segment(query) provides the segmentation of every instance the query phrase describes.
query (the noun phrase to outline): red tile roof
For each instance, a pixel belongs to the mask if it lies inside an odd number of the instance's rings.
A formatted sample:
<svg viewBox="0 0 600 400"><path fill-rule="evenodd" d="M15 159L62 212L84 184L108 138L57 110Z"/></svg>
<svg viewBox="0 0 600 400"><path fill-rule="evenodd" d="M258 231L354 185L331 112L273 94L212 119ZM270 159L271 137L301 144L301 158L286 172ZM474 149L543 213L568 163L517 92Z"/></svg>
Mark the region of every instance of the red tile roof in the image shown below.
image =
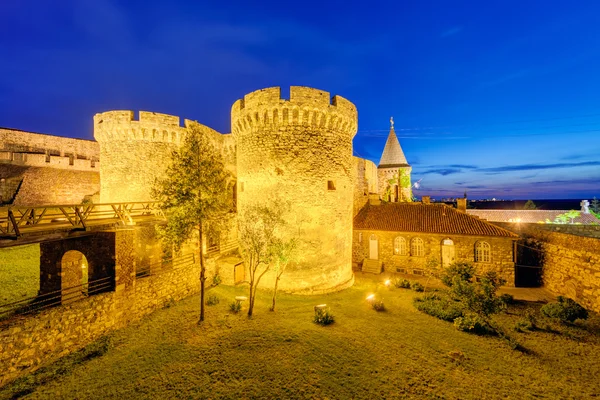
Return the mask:
<svg viewBox="0 0 600 400"><path fill-rule="evenodd" d="M495 236L517 238L516 234L442 204L400 203L384 203L380 205L366 205L354 219L354 230L366 230L408 232L418 232L448 234L456 234L482 236Z"/></svg>
<svg viewBox="0 0 600 400"><path fill-rule="evenodd" d="M554 221L557 216L565 213L567 210L498 210L496 209L488 210L468 209L467 213L489 221L508 222L539 223L547 222L545 220ZM582 214L578 217L574 218L573 222L584 224L600 223L600 221L593 214Z"/></svg>

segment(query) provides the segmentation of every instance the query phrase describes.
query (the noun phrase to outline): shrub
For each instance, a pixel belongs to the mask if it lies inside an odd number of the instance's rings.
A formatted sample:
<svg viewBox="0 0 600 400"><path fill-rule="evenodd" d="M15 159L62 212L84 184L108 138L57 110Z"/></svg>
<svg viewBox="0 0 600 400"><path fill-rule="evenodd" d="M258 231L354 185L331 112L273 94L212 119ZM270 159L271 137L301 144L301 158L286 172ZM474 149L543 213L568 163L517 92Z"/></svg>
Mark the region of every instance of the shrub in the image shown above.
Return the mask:
<svg viewBox="0 0 600 400"><path fill-rule="evenodd" d="M233 301L229 306L230 311L234 313L237 313L241 311L241 302L237 301Z"/></svg>
<svg viewBox="0 0 600 400"><path fill-rule="evenodd" d="M206 301L206 305L211 306L219 304L220 299L219 298L218 296L214 295L209 295Z"/></svg>
<svg viewBox="0 0 600 400"><path fill-rule="evenodd" d="M420 311L440 319L451 322L464 314L459 303L437 293L431 293L414 299L414 306Z"/></svg>
<svg viewBox="0 0 600 400"><path fill-rule="evenodd" d="M407 280L406 279L402 279L402 280L399 279L395 281L395 286L398 288L405 288L407 289L411 287L411 283Z"/></svg>
<svg viewBox="0 0 600 400"><path fill-rule="evenodd" d="M557 302L544 305L541 309L542 314L550 318L558 319L564 323L569 322L571 323L578 319L587 319L588 315L588 311L572 299L561 296L557 296Z"/></svg>
<svg viewBox="0 0 600 400"><path fill-rule="evenodd" d="M500 295L499 298L501 302L505 305L510 305L515 304L514 296L510 294L506 293Z"/></svg>
<svg viewBox="0 0 600 400"><path fill-rule="evenodd" d="M383 302L383 300L374 300L371 304L372 308L377 311L379 312L381 311L385 311L385 306Z"/></svg>
<svg viewBox="0 0 600 400"><path fill-rule="evenodd" d="M523 318L521 319L515 323L514 330L518 332L521 332L530 331L534 329L534 327L531 323L527 318Z"/></svg>
<svg viewBox="0 0 600 400"><path fill-rule="evenodd" d="M314 316L313 321L318 324L321 325L325 326L334 323L334 315L328 309L322 310L324 309L317 309Z"/></svg>
<svg viewBox="0 0 600 400"><path fill-rule="evenodd" d="M440 279L446 286L451 287L456 279L463 281L470 281L474 275L475 270L472 264L465 262L458 262L450 265L442 274Z"/></svg>
<svg viewBox="0 0 600 400"><path fill-rule="evenodd" d="M454 321L454 326L459 330L465 332L474 333L480 335L491 333L491 332L488 326L478 315L472 313L468 313L461 317L457 317Z"/></svg>
<svg viewBox="0 0 600 400"><path fill-rule="evenodd" d="M417 282L412 282L411 285L411 289L417 292L422 292L424 291L424 287L421 283Z"/></svg>
<svg viewBox="0 0 600 400"><path fill-rule="evenodd" d="M213 286L217 286L221 283L221 279L219 274L215 274L213 277L213 281L212 284Z"/></svg>

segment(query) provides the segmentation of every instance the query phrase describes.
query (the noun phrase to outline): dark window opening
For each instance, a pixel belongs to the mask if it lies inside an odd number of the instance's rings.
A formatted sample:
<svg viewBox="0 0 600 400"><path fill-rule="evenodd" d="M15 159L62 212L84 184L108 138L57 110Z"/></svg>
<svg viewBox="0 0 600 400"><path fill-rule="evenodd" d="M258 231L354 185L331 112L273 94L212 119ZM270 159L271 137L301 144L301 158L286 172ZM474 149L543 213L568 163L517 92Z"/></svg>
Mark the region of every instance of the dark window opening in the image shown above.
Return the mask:
<svg viewBox="0 0 600 400"><path fill-rule="evenodd" d="M332 190L330 191L336 190L335 184L334 181L330 180L327 181L327 186L328 190Z"/></svg>

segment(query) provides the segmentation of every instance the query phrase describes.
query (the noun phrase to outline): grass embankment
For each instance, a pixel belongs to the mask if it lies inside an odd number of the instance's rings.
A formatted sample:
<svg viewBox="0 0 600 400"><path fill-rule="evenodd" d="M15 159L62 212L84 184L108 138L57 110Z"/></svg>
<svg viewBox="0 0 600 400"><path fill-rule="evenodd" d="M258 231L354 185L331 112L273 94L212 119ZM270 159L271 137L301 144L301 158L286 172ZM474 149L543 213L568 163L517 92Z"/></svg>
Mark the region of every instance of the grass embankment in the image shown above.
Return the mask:
<svg viewBox="0 0 600 400"><path fill-rule="evenodd" d="M0 305L14 302L38 295L40 274L39 268L40 256L40 251L39 244L31 244L0 249Z"/></svg>
<svg viewBox="0 0 600 400"><path fill-rule="evenodd" d="M196 324L199 311L198 297L191 297L112 334L81 352L65 358L33 375L0 389L0 398L29 393L26 398L101 398L106 399L165 398L337 398L449 398L472 399L507 398L587 398L600 393L600 339L596 314L582 326L564 327L555 324L548 330L512 334L530 353L511 350L504 340L494 337L481 337L457 331L452 325L419 312L412 305L415 291L384 287L381 283L360 278L354 287L339 293L312 297L280 295L277 312L269 312L269 293L259 293L253 318L249 320L244 313L232 314L227 310L235 295L245 295L246 288L220 286L209 291L220 298L220 303L207 308L206 321L201 327ZM327 302L335 316L335 324L325 327L312 323L313 305ZM540 303L517 304L498 319L508 330L520 319L526 308L539 309ZM375 312L364 299L371 291L384 300L386 312Z"/></svg>

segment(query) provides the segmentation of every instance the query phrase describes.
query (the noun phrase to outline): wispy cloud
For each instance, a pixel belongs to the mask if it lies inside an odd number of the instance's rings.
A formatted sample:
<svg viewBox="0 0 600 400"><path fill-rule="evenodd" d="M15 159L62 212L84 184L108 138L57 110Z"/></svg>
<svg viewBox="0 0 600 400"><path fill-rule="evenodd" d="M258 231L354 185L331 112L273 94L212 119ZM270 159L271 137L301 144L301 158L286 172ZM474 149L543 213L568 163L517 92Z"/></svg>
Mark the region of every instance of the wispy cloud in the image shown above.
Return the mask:
<svg viewBox="0 0 600 400"><path fill-rule="evenodd" d="M442 38L449 37L455 35L459 33L463 30L463 27L461 26L455 26L449 29L448 29L441 33L440 37Z"/></svg>
<svg viewBox="0 0 600 400"><path fill-rule="evenodd" d="M445 168L442 168L438 169L430 169L423 172L423 174L437 174L445 176L449 175L456 174L463 172L463 170L461 169Z"/></svg>
<svg viewBox="0 0 600 400"><path fill-rule="evenodd" d="M593 166L600 166L600 161L585 161L587 162L566 163L544 164L527 164L507 166L487 168L482 168L478 170L480 171L490 173L497 173L517 171L523 171L542 170L564 168L584 167Z"/></svg>

